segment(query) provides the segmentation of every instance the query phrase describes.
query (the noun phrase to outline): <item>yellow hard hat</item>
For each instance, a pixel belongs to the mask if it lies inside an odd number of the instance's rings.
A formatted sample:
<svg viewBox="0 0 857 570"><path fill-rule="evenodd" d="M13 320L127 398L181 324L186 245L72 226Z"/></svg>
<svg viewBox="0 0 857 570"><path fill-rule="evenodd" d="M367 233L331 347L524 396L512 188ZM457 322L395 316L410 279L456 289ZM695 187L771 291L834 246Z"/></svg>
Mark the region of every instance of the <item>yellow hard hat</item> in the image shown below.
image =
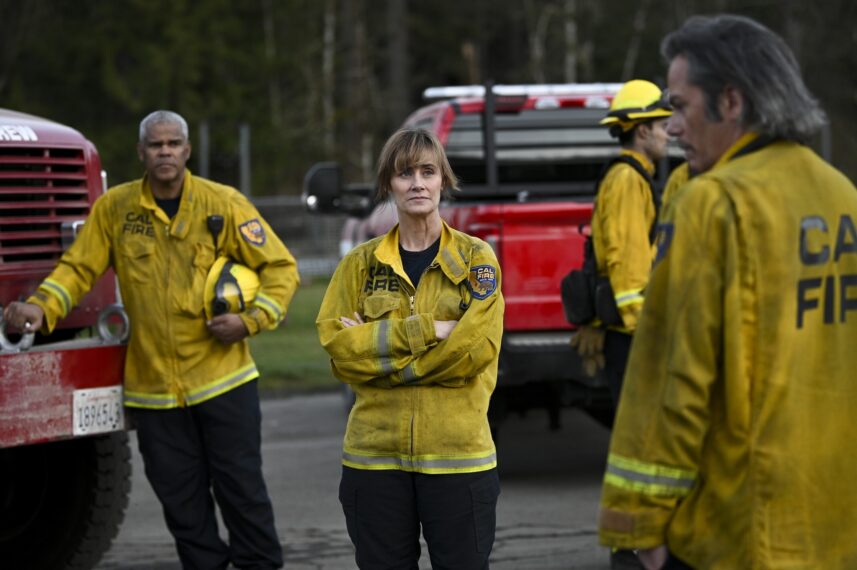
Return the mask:
<svg viewBox="0 0 857 570"><path fill-rule="evenodd" d="M654 84L645 80L631 80L624 84L619 90L613 99L607 116L599 123L611 127L619 127L623 133L628 131L645 121L662 117L669 117L672 113L672 109L664 99L662 91Z"/></svg>
<svg viewBox="0 0 857 570"><path fill-rule="evenodd" d="M255 298L260 286L259 278L254 271L225 257L219 257L212 266L206 279L204 291L204 309L207 320L221 314L242 312Z"/></svg>

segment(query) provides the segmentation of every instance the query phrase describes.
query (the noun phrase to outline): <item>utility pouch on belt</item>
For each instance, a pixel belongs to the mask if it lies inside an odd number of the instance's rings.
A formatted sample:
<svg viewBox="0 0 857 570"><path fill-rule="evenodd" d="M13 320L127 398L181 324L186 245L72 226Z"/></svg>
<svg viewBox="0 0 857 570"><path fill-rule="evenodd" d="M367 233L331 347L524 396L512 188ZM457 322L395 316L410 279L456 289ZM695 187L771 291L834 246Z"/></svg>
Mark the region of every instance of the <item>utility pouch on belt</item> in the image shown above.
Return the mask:
<svg viewBox="0 0 857 570"><path fill-rule="evenodd" d="M570 324L579 326L592 322L596 317L606 326L622 325L623 321L617 306L614 293L608 277L598 275L596 258L591 236L587 236L584 246L584 260L581 268L572 270L561 281L560 286L561 298L566 318ZM650 175L634 158L627 155L620 155L607 164L596 184L596 191L607 171L615 164L620 162L632 166L649 184L655 209L655 221L650 229L649 240L653 244L656 220L660 204L658 192Z"/></svg>
<svg viewBox="0 0 857 570"><path fill-rule="evenodd" d="M596 317L605 325L622 325L622 319L617 307L611 284L608 278L597 274L596 263L591 237L587 237L584 247L584 260L582 268L573 270L562 279L560 288L562 302L566 318L569 323L580 326L592 322Z"/></svg>
<svg viewBox="0 0 857 570"><path fill-rule="evenodd" d="M566 318L570 324L581 325L591 322L596 317L595 304L596 282L598 278L594 258L592 254L593 244L588 236L584 246L584 260L582 268L573 270L562 279L560 286L561 298Z"/></svg>

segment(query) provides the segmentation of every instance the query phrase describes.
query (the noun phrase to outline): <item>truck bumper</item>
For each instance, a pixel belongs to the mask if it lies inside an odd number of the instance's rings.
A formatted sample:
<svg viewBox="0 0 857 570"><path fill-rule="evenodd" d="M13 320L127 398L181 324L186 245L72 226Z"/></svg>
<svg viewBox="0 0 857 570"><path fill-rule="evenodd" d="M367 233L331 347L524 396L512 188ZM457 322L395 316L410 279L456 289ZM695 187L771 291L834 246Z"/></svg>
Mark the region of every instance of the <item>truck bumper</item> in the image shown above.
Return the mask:
<svg viewBox="0 0 857 570"><path fill-rule="evenodd" d="M579 407L599 418L606 418L605 423L612 421L612 401L605 377L600 371L595 377L585 375L578 353L569 345L572 331L550 331L546 332L504 333L501 351L497 388L494 393L489 415L496 424L511 411L524 413L530 409L545 409L550 413L552 427L558 427L558 410L564 407Z"/></svg>
<svg viewBox="0 0 857 570"><path fill-rule="evenodd" d="M584 372L580 358L575 350L570 346L572 331L549 331L547 332L505 333L502 342L498 384L509 385L525 384L530 382L551 381L572 382L586 388L598 390L607 388L606 380L600 372L594 377L587 376Z"/></svg>
<svg viewBox="0 0 857 570"><path fill-rule="evenodd" d="M0 444L0 448L71 438L82 431L74 427L74 391L114 387L121 388L126 346L119 344L106 344L96 340L86 339L34 347L26 352L0 355ZM124 422L111 431L126 429Z"/></svg>

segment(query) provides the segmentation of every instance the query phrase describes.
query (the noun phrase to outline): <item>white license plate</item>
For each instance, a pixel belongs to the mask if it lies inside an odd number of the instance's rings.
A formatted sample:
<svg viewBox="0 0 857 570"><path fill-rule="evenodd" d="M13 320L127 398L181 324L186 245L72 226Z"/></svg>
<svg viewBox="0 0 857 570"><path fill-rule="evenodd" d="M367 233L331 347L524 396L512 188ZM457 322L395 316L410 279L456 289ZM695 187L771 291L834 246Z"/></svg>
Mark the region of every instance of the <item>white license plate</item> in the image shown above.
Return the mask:
<svg viewBox="0 0 857 570"><path fill-rule="evenodd" d="M73 396L73 435L88 435L116 431L124 428L125 424L124 415L124 407L122 401L122 389L118 386L112 387L75 390Z"/></svg>

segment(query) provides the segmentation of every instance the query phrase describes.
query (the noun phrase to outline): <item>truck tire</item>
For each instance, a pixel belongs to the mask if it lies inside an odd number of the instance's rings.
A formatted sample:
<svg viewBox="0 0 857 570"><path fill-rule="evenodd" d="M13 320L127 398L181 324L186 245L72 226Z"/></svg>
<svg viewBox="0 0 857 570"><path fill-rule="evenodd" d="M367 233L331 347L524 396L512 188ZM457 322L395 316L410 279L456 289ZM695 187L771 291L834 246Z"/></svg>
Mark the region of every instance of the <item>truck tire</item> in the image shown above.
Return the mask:
<svg viewBox="0 0 857 570"><path fill-rule="evenodd" d="M3 567L48 570L72 569L80 570L93 568L109 548L124 517L131 486L131 457L127 433L118 432L110 434L43 444L0 449L0 559Z"/></svg>

